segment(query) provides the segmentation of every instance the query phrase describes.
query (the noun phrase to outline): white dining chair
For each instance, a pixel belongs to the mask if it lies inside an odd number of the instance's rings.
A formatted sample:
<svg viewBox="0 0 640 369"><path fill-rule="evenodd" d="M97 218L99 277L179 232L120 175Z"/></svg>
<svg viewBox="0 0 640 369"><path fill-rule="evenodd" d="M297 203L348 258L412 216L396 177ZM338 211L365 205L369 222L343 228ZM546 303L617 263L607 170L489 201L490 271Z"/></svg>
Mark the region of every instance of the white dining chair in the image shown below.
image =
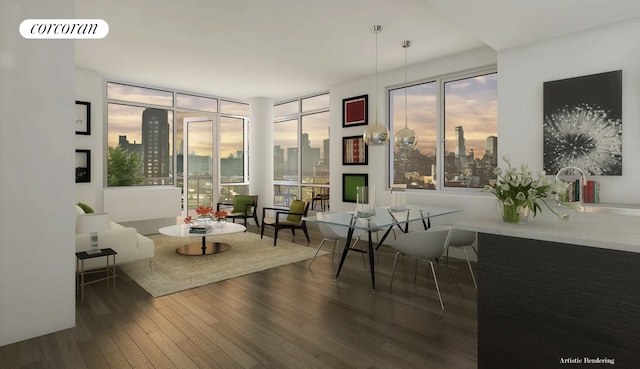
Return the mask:
<svg viewBox="0 0 640 369"><path fill-rule="evenodd" d="M470 261L469 255L467 251L468 248L472 248L478 257L478 252L474 245L477 239L477 232L457 229L453 229L452 228L446 255L447 257L447 268L449 263L449 249L453 247L454 248L463 250L466 258L467 264L475 287L477 290L477 283Z"/></svg>
<svg viewBox="0 0 640 369"><path fill-rule="evenodd" d="M322 222L317 222L318 227L323 236L323 238L318 246L314 255L308 264L308 269L310 267L325 242L333 242L332 257L332 264L337 250L340 250L340 240L344 239L346 240L349 228L345 226L333 225ZM323 213L317 213L316 216L319 220L328 220L334 213L336 217L340 214L329 212L325 212ZM352 247L356 245L360 239L362 232L355 229L352 239L353 240ZM337 218L336 222L340 222ZM364 257L363 262L364 264Z"/></svg>
<svg viewBox="0 0 640 369"><path fill-rule="evenodd" d="M433 226L427 230L400 234L397 239L391 242L390 246L397 250L394 261L390 285L390 290L392 286L399 254L404 254L419 260L428 262L431 270L442 310L444 310L444 306L432 260L436 260L443 255L449 241L451 226Z"/></svg>

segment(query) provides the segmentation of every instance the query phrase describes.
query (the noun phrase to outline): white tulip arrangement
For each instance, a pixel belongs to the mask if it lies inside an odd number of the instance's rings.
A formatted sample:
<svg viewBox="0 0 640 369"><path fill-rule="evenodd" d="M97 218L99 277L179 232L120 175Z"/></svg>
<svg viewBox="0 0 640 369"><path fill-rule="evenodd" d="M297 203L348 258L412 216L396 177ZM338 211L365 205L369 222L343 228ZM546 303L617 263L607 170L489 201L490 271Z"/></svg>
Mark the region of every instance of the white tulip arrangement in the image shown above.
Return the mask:
<svg viewBox="0 0 640 369"><path fill-rule="evenodd" d="M508 167L505 171L498 167L493 171L497 176L497 185L494 187L485 185L482 191L494 194L504 207L503 219L508 222L518 222L523 210L527 208L533 212L534 218L539 210L541 212L541 203L545 205L550 211L563 220L568 220L569 214L555 211L548 203L564 205L568 205L572 207L580 205L576 203L568 203L560 201L562 195L566 193L568 187L567 183L561 181L553 182L548 179L544 170L539 171L535 180L526 163L521 164L519 171L512 167L509 156L505 155L501 158L507 163Z"/></svg>

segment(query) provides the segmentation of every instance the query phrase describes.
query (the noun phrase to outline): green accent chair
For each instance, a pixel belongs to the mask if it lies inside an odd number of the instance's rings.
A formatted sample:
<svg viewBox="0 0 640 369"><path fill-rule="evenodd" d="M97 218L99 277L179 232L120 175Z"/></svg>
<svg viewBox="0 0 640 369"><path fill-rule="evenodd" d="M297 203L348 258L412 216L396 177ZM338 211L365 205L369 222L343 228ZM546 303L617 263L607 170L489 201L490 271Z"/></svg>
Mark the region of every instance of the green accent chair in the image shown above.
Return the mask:
<svg viewBox="0 0 640 369"><path fill-rule="evenodd" d="M307 216L310 204L310 202L299 200L294 200L290 205L289 209L283 208L267 207L263 207L262 212L261 240L263 238L265 226L269 226L274 227L274 246L276 246L279 229L291 229L293 235L295 238L295 229L302 229L308 242L310 242L308 231L306 226L306 222L303 218ZM274 215L272 216L267 216L267 211Z"/></svg>
<svg viewBox="0 0 640 369"><path fill-rule="evenodd" d="M257 215L258 199L258 195L235 195L232 203L217 203L216 211L224 210L228 212L227 219L232 219L234 223L236 218L244 219L244 226L247 227L247 218L253 218L259 228L260 226Z"/></svg>

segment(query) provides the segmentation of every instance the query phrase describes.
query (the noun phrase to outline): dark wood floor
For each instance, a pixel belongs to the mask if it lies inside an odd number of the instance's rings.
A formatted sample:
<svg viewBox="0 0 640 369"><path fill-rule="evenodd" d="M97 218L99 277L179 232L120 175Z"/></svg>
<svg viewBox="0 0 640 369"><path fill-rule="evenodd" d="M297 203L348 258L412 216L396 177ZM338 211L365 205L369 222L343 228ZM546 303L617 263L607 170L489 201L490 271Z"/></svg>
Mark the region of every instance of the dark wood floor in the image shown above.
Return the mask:
<svg viewBox="0 0 640 369"><path fill-rule="evenodd" d="M372 294L369 267L364 268L361 255L353 253L346 262L338 282L334 281L338 258L332 264L331 255L317 258L309 269L306 262L300 262L154 299L123 273L119 273L116 290L107 289L105 282L87 286L84 304L77 299L75 328L0 347L0 367L5 368L245 368L370 368L457 368L477 368L477 295L464 262L451 259L449 272L442 262L437 271L446 310L441 311L432 278L427 278L426 266L420 263L416 284L413 277L414 261L406 256L399 264L392 291L389 288L394 252L383 246L376 255L377 290ZM317 247L321 238L319 231L312 229L310 247ZM293 240L289 231L281 233L280 239ZM303 235L297 234L296 243L307 245ZM325 243L324 250L331 251L331 246ZM256 226L248 230L257 233Z"/></svg>

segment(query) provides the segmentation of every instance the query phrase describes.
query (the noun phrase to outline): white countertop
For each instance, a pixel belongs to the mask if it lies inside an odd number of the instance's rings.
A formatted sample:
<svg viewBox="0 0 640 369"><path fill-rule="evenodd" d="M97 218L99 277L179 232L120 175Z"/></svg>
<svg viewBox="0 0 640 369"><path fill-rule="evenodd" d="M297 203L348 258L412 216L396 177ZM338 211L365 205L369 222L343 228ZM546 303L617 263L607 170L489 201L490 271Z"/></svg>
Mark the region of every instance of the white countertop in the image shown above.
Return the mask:
<svg viewBox="0 0 640 369"><path fill-rule="evenodd" d="M569 212L571 218L566 221L561 220L548 211L542 213L531 219L525 224L519 224L505 223L497 213L483 219L459 221L454 224L456 228L492 234L563 243L640 253L640 216L636 216L602 213L585 213Z"/></svg>

